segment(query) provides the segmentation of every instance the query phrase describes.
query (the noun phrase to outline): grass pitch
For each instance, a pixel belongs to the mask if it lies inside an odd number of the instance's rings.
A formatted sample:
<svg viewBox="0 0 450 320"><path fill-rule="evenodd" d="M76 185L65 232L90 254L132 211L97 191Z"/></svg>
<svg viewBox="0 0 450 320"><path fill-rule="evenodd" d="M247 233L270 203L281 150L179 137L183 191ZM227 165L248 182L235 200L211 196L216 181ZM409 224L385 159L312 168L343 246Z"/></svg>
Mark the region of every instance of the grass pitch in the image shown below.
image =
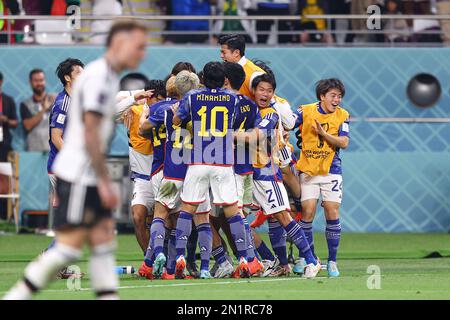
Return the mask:
<svg viewBox="0 0 450 320"><path fill-rule="evenodd" d="M328 278L326 270L322 270L317 279L309 280L293 275L289 277L273 278L190 280L146 280L133 275L121 275L119 294L122 299L166 299L170 300L229 299L272 300L303 299L450 299L450 234L343 234L338 259L341 276L337 278ZM43 250L52 240L44 236L30 235L0 235L0 297L22 276L26 264ZM89 283L89 274L80 282L80 290L74 291L68 289L67 280L56 280L48 288L37 295L35 299L90 299L95 298ZM118 237L117 265L133 265L137 270L142 260L142 256L133 235L122 235ZM327 249L324 234L315 234L316 253L325 262L327 255ZM87 265L88 251L77 265L87 274ZM380 278L374 277L374 270L380 270ZM431 256L436 258L425 258Z"/></svg>

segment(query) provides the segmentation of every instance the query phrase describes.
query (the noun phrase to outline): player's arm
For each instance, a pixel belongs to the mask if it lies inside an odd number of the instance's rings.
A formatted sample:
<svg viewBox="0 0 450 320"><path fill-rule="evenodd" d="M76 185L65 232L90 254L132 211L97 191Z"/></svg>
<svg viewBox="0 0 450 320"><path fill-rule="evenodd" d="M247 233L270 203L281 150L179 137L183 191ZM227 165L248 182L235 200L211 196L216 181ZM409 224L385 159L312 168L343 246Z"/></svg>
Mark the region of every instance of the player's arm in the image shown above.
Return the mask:
<svg viewBox="0 0 450 320"><path fill-rule="evenodd" d="M63 143L63 131L65 127L66 123L67 113L60 108L60 106L55 104L53 108L53 112L51 116L50 123L50 137L53 144L57 149L58 151L61 150Z"/></svg>
<svg viewBox="0 0 450 320"><path fill-rule="evenodd" d="M177 104L173 105L173 109L174 115L172 122L174 126L180 126L183 120L187 119L190 115L190 104L191 100L189 95L187 95Z"/></svg>
<svg viewBox="0 0 450 320"><path fill-rule="evenodd" d="M290 104L286 101L282 103L283 102L279 102L277 100L274 106L279 116L284 129L287 130L291 130L295 128L295 126L297 118L296 114L292 111Z"/></svg>
<svg viewBox="0 0 450 320"><path fill-rule="evenodd" d="M145 90L137 90L133 91L120 91L116 96L116 121L119 121L123 119L124 115L128 112L130 108L140 100L148 98L151 98L154 92L153 90L143 91Z"/></svg>
<svg viewBox="0 0 450 320"><path fill-rule="evenodd" d="M349 124L348 120L343 123L339 130L339 136L334 136L326 132L317 120L315 119L316 126L312 127L314 132L319 135L323 137L325 141L338 148L340 148L344 149L348 147L349 141Z"/></svg>

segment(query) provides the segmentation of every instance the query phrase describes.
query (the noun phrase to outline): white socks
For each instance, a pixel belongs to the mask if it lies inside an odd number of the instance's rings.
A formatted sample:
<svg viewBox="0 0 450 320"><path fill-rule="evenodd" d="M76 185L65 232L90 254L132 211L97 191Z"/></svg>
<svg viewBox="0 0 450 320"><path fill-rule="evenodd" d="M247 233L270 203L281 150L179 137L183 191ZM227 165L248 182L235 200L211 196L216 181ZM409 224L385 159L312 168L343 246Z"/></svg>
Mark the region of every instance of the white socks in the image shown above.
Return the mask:
<svg viewBox="0 0 450 320"><path fill-rule="evenodd" d="M81 258L82 251L63 244L57 243L55 246L44 253L35 260L29 264L25 270L24 279L18 282L4 297L5 300L21 300L30 299L33 292L35 292L45 287L50 280L56 273L59 270L64 267Z"/></svg>
<svg viewBox="0 0 450 320"><path fill-rule="evenodd" d="M115 261L114 252L116 248L116 243L114 240L113 242L102 244L92 248L89 264L89 270L92 287L96 293L98 299L118 299L117 293L118 281L118 277L115 271Z"/></svg>

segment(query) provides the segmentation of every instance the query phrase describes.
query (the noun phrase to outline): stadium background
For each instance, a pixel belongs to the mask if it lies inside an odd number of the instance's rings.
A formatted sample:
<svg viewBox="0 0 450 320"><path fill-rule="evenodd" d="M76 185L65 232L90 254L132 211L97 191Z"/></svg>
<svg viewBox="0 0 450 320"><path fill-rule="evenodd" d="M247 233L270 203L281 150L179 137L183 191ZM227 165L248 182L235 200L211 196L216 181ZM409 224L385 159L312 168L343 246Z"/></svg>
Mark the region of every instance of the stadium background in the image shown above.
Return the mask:
<svg viewBox="0 0 450 320"><path fill-rule="evenodd" d="M347 90L343 105L352 115L350 148L342 152L344 167L344 197L341 222L344 232L446 232L450 230L450 217L447 212L450 205L450 126L446 123L434 123L376 122L376 118L450 118L450 59L450 49L442 48L279 48L254 48L247 50L247 56L252 59L259 59L269 62L277 76L278 94L288 99L293 107L315 101L314 82L325 77L339 77L345 83ZM49 92L60 92L60 84L54 73L55 66L62 60L69 56L78 58L87 63L99 55L103 49L93 47L71 48L34 47L13 48L5 47L0 52L0 68L8 80L4 86L4 91L12 95L18 103L31 93L26 80L30 69L37 67L43 68L47 76L47 88ZM48 180L46 174L46 154L20 152L20 185L25 187L21 188L21 212L28 209L47 210ZM219 60L219 49L206 47L176 48L151 47L146 58L139 70L152 79L162 79L168 74L172 65L181 60L190 61L199 69L209 60ZM410 78L421 72L428 72L437 77L444 89L441 98L435 107L425 109L417 108L409 102L406 95L406 87ZM110 154L117 156L126 156L128 152L127 138L123 127L119 125ZM17 128L14 134L14 149L23 151L23 128ZM324 220L320 213L313 229L324 230Z"/></svg>

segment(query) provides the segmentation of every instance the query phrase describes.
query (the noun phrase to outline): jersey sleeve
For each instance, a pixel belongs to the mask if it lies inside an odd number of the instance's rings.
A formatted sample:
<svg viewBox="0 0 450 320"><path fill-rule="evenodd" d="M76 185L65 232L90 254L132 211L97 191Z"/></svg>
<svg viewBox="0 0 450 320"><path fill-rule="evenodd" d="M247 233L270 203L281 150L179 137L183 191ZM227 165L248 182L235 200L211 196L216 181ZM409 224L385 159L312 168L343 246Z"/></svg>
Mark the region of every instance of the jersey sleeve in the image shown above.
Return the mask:
<svg viewBox="0 0 450 320"><path fill-rule="evenodd" d="M300 106L294 113L293 113L296 118L294 126L294 128L298 128L299 126L303 124L303 112Z"/></svg>
<svg viewBox="0 0 450 320"><path fill-rule="evenodd" d="M32 118L30 117L34 117L33 116L25 104L26 103L21 103L20 106L20 112L21 118L22 120Z"/></svg>
<svg viewBox="0 0 450 320"><path fill-rule="evenodd" d="M190 115L190 108L191 108L190 104L191 98L190 100L190 95L186 95L180 102L176 113L178 117L182 120L183 120L187 119Z"/></svg>
<svg viewBox="0 0 450 320"><path fill-rule="evenodd" d="M164 124L165 118L165 111L167 111L163 108L159 108L155 113L150 113L150 114L147 121L151 122L154 126Z"/></svg>
<svg viewBox="0 0 450 320"><path fill-rule="evenodd" d="M102 82L99 78L91 76L85 79L83 84L81 88L81 104L83 111L87 112L89 111L97 113L103 115L105 112L104 108L106 103L108 99L108 93L107 88L100 82Z"/></svg>
<svg viewBox="0 0 450 320"><path fill-rule="evenodd" d="M262 119L258 125L257 128L263 131L267 137L271 137L272 135L273 130L275 129L278 124L279 116L275 113L270 113L263 117Z"/></svg>
<svg viewBox="0 0 450 320"><path fill-rule="evenodd" d="M54 105L53 110L50 121L50 127L53 128L64 129L66 124L66 122L67 112L63 110L62 111L61 104L58 100L58 103Z"/></svg>
<svg viewBox="0 0 450 320"><path fill-rule="evenodd" d="M349 137L349 119L346 119L339 128L338 136L345 136Z"/></svg>

